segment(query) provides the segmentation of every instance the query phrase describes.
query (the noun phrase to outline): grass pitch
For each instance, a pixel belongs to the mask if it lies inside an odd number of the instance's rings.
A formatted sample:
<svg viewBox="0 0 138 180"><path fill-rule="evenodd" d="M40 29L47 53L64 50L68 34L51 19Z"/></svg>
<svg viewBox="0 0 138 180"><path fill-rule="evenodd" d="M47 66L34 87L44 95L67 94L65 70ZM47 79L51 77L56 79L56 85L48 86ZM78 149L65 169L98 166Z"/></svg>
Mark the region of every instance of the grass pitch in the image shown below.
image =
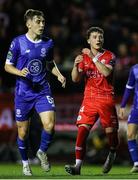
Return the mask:
<svg viewBox="0 0 138 180"><path fill-rule="evenodd" d="M29 177L23 176L22 173L22 167L21 165L13 164L0 164L0 179L138 179L138 173L133 174L129 172L132 167L124 166L125 165L119 166L114 166L110 172L109 174L103 175L101 171L102 171L102 165L97 166L93 165L91 166L84 165L82 168L82 170L81 175L73 176L66 173L64 169L64 165L52 165L52 167L51 171L47 173L42 171L41 167L32 165L31 168L32 168L33 176Z"/></svg>

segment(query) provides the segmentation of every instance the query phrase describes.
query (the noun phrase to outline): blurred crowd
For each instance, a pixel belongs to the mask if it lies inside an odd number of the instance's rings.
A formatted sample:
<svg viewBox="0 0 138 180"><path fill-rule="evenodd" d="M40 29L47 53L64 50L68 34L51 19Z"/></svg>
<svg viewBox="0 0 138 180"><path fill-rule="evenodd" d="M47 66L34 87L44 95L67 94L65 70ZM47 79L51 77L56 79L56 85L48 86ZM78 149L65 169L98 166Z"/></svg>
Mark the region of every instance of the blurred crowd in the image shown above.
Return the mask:
<svg viewBox="0 0 138 180"><path fill-rule="evenodd" d="M69 92L81 90L81 88L74 89L70 81L70 72L72 68L75 55L82 53L81 52L82 47L87 47L86 39L85 35L87 30L90 26L99 26L103 28L105 32L105 39L104 48L113 51L117 57L117 61L115 71L115 87L118 94L122 94L128 74L130 68L133 64L137 63L138 53L138 10L137 12L138 4L138 0L105 0L50 0L28 0L0 0L0 73L0 91L12 91L14 84L14 80L13 76L5 73L3 68L5 60L9 45L13 37L17 36L21 34L25 33L25 26L23 18L25 11L29 8L37 9L41 10L45 13L46 19L46 26L45 33L53 39L55 43L55 47L54 54L55 60L59 67L65 74L69 80L69 87L68 85L65 91Z"/></svg>

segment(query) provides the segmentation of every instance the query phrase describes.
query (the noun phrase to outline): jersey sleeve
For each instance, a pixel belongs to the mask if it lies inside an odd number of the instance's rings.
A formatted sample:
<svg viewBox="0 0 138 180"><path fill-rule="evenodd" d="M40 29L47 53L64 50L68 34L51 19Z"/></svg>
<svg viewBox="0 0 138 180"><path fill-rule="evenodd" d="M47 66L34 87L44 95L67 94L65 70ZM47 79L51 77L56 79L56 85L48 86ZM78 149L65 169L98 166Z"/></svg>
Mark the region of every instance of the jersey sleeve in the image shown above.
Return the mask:
<svg viewBox="0 0 138 180"><path fill-rule="evenodd" d="M133 89L135 84L135 77L133 68L131 68L130 71L128 80L126 86L126 88L131 89Z"/></svg>
<svg viewBox="0 0 138 180"><path fill-rule="evenodd" d="M111 57L111 58L108 64L112 66L113 68L115 66L116 58L114 54L112 52Z"/></svg>
<svg viewBox="0 0 138 180"><path fill-rule="evenodd" d="M6 60L6 64L14 64L12 65L16 64L18 55L19 53L19 44L17 39L15 39L11 42L7 55Z"/></svg>
<svg viewBox="0 0 138 180"><path fill-rule="evenodd" d="M125 107L130 96L134 87L135 83L135 77L134 72L132 67L129 74L128 82L127 80L127 82L125 90L121 104L121 107L124 108Z"/></svg>

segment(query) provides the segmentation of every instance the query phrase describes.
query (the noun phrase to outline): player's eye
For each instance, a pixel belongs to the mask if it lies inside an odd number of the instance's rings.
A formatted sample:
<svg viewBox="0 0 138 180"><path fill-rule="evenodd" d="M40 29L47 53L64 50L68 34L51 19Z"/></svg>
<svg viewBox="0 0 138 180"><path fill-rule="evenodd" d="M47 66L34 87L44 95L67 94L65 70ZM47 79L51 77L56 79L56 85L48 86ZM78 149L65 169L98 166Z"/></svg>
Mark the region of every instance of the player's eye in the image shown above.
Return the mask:
<svg viewBox="0 0 138 180"><path fill-rule="evenodd" d="M95 40L97 36L93 36L93 37Z"/></svg>
<svg viewBox="0 0 138 180"><path fill-rule="evenodd" d="M37 20L36 23L39 24L40 24L40 20Z"/></svg>
<svg viewBox="0 0 138 180"><path fill-rule="evenodd" d="M45 24L45 20L44 21L43 19L42 24Z"/></svg>
<svg viewBox="0 0 138 180"><path fill-rule="evenodd" d="M99 39L102 40L103 40L103 36L100 36Z"/></svg>

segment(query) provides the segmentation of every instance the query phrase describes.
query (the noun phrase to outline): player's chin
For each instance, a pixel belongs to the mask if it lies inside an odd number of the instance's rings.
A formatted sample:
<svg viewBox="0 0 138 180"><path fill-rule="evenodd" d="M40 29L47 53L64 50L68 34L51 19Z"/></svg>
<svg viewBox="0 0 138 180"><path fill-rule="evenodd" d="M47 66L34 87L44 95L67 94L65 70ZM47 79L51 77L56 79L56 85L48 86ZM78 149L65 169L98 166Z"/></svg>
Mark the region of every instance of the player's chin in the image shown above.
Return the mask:
<svg viewBox="0 0 138 180"><path fill-rule="evenodd" d="M41 31L38 31L38 35L42 35L43 34L43 30L39 30Z"/></svg>
<svg viewBox="0 0 138 180"><path fill-rule="evenodd" d="M103 47L99 45L95 46L96 51L97 50L99 50Z"/></svg>

